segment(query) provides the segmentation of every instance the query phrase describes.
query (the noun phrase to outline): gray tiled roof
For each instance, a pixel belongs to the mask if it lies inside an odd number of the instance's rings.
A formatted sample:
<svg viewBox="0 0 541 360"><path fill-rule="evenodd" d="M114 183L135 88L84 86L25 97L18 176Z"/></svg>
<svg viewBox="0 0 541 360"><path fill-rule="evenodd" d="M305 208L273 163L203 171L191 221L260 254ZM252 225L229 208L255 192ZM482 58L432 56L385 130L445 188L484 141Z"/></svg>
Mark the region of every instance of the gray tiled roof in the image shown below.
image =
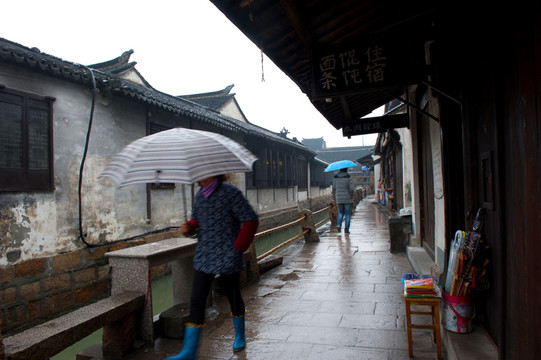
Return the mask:
<svg viewBox="0 0 541 360"><path fill-rule="evenodd" d="M304 139L303 138L302 143L312 150L317 151L322 150L326 148L325 142L323 137L319 138L316 138Z"/></svg>
<svg viewBox="0 0 541 360"><path fill-rule="evenodd" d="M322 150L316 151L318 157L330 163L341 160L348 160L355 161L360 158L369 154L373 153L374 146L358 146L354 147L339 147L329 148Z"/></svg>
<svg viewBox="0 0 541 360"><path fill-rule="evenodd" d="M314 155L316 154L298 141L285 138L266 129L251 124L238 121L221 115L211 108L196 103L180 97L174 96L155 90L141 77L146 86L138 85L132 82L121 79L117 74L129 67L133 67L136 63L127 63L133 51L127 51L118 58L103 63L87 66L67 61L62 59L42 52L36 48L29 48L8 40L0 38L0 62L8 63L19 66L67 81L92 87L92 74L94 77L97 88L110 90L112 93L130 100L158 107L170 112L175 113L210 124L218 128L243 134L262 137L268 140L280 143Z"/></svg>
<svg viewBox="0 0 541 360"><path fill-rule="evenodd" d="M230 92L234 85L228 85L225 89L217 91L195 94L183 95L179 95L179 97L189 100L210 108L216 110L220 109L226 102L232 98L234 98L235 94Z"/></svg>

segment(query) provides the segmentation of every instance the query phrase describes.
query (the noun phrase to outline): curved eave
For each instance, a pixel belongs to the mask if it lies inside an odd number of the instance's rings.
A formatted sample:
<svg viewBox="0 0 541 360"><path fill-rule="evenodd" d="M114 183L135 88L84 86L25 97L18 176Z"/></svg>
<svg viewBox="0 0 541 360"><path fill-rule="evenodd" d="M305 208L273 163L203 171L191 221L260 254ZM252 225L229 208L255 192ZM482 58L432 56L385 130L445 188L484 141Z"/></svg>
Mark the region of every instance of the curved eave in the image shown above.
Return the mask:
<svg viewBox="0 0 541 360"><path fill-rule="evenodd" d="M252 124L239 121L223 116L219 113L209 108L188 100L160 92L154 89L138 85L102 71L90 68L83 65L74 63L43 53L36 49L31 49L5 39L0 38L0 61L25 68L66 81L93 88L93 76L98 90L109 91L117 96L133 101L157 107L169 112L177 114L215 126L223 130L259 137L298 149L312 155L316 154L303 145L293 140L284 138L270 131Z"/></svg>

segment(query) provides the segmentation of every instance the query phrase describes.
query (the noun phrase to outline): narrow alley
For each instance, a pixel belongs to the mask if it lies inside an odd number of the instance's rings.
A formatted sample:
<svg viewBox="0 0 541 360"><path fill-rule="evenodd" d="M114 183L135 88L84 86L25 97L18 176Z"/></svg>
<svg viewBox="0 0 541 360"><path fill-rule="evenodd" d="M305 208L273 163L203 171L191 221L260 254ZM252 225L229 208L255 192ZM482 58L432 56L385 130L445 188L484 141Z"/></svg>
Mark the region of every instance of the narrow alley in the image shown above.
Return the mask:
<svg viewBox="0 0 541 360"><path fill-rule="evenodd" d="M234 333L227 302L223 296L215 296L216 316L207 322L199 350L199 359L409 359L405 322L405 311L401 285L402 274L413 270L405 254L391 254L389 250L389 237L386 216L371 196L360 202L352 216L350 234L339 233L327 224L320 227L320 243L297 242L282 253L284 257L283 264L263 274L259 283L249 285L242 290L247 307L247 348L243 351L234 354L231 349ZM436 349L430 330L414 330L413 350L416 359L436 359ZM181 340L161 339L155 343L155 348L138 354L134 359L162 359L164 355L175 355L181 348Z"/></svg>

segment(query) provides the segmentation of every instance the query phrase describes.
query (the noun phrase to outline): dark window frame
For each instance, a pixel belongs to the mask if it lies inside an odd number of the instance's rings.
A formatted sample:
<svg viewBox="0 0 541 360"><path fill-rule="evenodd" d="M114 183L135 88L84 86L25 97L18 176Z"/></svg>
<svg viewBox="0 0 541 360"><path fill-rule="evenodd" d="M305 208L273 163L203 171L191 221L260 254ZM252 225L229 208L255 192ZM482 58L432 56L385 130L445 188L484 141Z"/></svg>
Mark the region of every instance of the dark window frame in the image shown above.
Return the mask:
<svg viewBox="0 0 541 360"><path fill-rule="evenodd" d="M0 167L0 191L4 192L13 191L54 191L54 155L53 132L53 106L54 98L6 88L5 86L0 85L0 102L21 107L21 140L20 149L22 153L21 158L21 163L19 167ZM45 161L38 162L43 166L45 162L45 168L32 168L31 161L32 154L31 153L33 147L31 141L32 131L31 122L37 118L31 118L32 110L46 113L46 139L48 143L45 146L47 152ZM0 124L7 120L3 118L4 114L0 112Z"/></svg>
<svg viewBox="0 0 541 360"><path fill-rule="evenodd" d="M301 190L307 190L308 186L308 169L307 171L309 161L303 157L299 157L297 160L297 181L298 189Z"/></svg>
<svg viewBox="0 0 541 360"><path fill-rule="evenodd" d="M328 181L328 176L325 175L329 173L324 173L325 166L323 164L316 162L311 162L311 178L310 182L311 186L317 186L321 188L324 188L329 186Z"/></svg>
<svg viewBox="0 0 541 360"><path fill-rule="evenodd" d="M273 147L272 143L264 144L256 144L249 142L247 147L251 151L259 158L254 164L252 172L246 174L246 184L247 188L272 188L270 187L280 188L296 186L298 177L297 173L298 169L297 162L299 157L303 159L305 158L296 153L288 153L289 148Z"/></svg>

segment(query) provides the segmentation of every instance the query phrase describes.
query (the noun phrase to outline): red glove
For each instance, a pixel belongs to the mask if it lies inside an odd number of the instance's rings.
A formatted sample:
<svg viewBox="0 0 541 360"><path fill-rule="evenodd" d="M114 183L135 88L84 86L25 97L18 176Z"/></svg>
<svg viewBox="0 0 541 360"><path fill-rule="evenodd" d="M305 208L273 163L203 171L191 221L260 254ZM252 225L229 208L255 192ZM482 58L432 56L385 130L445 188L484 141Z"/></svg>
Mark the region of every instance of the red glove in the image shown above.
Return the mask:
<svg viewBox="0 0 541 360"><path fill-rule="evenodd" d="M192 219L182 224L181 229L183 235L187 237L195 234L198 227L198 221L194 219Z"/></svg>
<svg viewBox="0 0 541 360"><path fill-rule="evenodd" d="M247 250L251 243L257 230L259 222L258 220L254 220L248 221L242 223L240 231L235 242L234 241L234 246L240 253L244 253Z"/></svg>

